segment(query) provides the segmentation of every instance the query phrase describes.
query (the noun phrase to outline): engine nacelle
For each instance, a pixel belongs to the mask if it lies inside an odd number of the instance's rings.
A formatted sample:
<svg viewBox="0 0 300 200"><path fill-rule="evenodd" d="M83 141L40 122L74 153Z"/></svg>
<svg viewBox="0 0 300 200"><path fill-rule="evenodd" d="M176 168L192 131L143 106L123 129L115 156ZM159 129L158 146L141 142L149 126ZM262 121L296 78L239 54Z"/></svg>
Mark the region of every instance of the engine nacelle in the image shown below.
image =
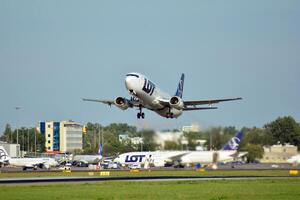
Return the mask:
<svg viewBox="0 0 300 200"><path fill-rule="evenodd" d="M180 98L176 96L174 96L171 98L169 103L172 108L175 108L179 110L183 109L184 105L183 100Z"/></svg>
<svg viewBox="0 0 300 200"><path fill-rule="evenodd" d="M129 108L130 107L129 103L127 99L122 97L117 97L115 100L115 105L119 108L123 110L125 110Z"/></svg>

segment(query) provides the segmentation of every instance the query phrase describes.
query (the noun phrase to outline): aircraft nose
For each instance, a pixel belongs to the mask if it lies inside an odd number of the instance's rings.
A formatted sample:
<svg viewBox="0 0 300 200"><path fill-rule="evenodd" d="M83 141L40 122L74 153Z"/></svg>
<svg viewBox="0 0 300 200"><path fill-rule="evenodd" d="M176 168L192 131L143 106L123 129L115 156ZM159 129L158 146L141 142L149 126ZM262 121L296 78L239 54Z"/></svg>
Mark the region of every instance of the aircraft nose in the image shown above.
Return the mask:
<svg viewBox="0 0 300 200"><path fill-rule="evenodd" d="M125 80L125 84L126 88L130 91L132 90L133 92L135 84L135 80L136 78L135 77L127 76Z"/></svg>

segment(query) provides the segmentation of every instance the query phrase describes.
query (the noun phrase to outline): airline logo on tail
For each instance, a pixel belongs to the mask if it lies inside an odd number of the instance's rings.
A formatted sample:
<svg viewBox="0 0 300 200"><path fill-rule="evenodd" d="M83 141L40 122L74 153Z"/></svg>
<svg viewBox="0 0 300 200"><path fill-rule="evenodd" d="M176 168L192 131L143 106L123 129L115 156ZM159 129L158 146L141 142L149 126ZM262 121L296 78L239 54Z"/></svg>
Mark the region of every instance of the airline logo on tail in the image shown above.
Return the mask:
<svg viewBox="0 0 300 200"><path fill-rule="evenodd" d="M223 148L223 150L237 150L243 135L242 132L238 132L235 136L236 137L231 138L228 142Z"/></svg>
<svg viewBox="0 0 300 200"><path fill-rule="evenodd" d="M184 79L184 75L182 72L181 78L179 82L177 90L175 94L175 96L182 98L183 93Z"/></svg>
<svg viewBox="0 0 300 200"><path fill-rule="evenodd" d="M6 151L3 146L0 146L0 161L5 161L9 159L9 157Z"/></svg>

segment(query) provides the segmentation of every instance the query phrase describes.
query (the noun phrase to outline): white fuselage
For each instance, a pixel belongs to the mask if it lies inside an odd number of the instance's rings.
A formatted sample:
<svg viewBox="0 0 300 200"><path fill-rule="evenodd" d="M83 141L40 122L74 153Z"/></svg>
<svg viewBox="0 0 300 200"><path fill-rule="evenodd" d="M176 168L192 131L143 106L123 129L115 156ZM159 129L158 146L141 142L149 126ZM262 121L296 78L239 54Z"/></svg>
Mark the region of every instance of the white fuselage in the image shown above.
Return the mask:
<svg viewBox="0 0 300 200"><path fill-rule="evenodd" d="M94 164L99 162L102 158L102 156L96 155L75 155L73 159L73 160L78 161L84 161L90 164Z"/></svg>
<svg viewBox="0 0 300 200"><path fill-rule="evenodd" d="M171 96L161 90L151 81L148 78L141 74L135 73L136 76L127 76L125 80L125 83L126 87L130 94L136 97L140 100L142 105L146 108L155 112L164 117L166 117L169 112L173 113L173 117L177 118L179 116L182 114L182 110L176 109L177 108L172 108L160 104L159 100L163 100L167 101L170 100Z"/></svg>
<svg viewBox="0 0 300 200"><path fill-rule="evenodd" d="M299 164L300 162L300 155L296 155L294 156L290 157L292 158L287 159L287 162L293 164Z"/></svg>
<svg viewBox="0 0 300 200"><path fill-rule="evenodd" d="M57 161L56 161L52 158L12 158L8 160L9 164L10 165L20 167L24 167L31 168L38 167L36 166L42 165L47 168L54 167L58 165Z"/></svg>
<svg viewBox="0 0 300 200"><path fill-rule="evenodd" d="M117 157L114 161L119 163L122 165L144 164L147 161L157 167L163 167L166 163L171 162L172 162L171 158L178 156L180 157L182 155L186 153L188 153L188 151L150 151L148 152L131 152L122 154Z"/></svg>
<svg viewBox="0 0 300 200"><path fill-rule="evenodd" d="M236 150L221 150L219 151L194 151L181 157L181 163L184 164L193 164L197 163L206 164L220 162L226 162L231 161L233 160L233 156L236 152Z"/></svg>
<svg viewBox="0 0 300 200"><path fill-rule="evenodd" d="M207 164L219 162L228 162L233 160L234 154L238 151L234 150L222 150L218 151L163 151L141 152L131 152L122 154L117 157L115 161L123 165L140 164L144 164L148 158L148 162L152 163L158 167L164 166L167 162L173 162L177 161L183 165L196 164L196 163Z"/></svg>

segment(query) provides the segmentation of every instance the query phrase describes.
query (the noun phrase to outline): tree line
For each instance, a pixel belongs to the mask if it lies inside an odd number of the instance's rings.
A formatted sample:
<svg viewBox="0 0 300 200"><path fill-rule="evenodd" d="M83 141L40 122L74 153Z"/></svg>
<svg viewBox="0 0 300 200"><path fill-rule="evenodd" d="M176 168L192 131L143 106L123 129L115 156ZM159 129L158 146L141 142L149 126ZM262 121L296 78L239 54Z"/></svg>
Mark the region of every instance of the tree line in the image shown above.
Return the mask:
<svg viewBox="0 0 300 200"><path fill-rule="evenodd" d="M77 154L96 154L99 148L99 144L103 144L103 156L114 156L125 152L134 151L153 151L161 148L154 140L155 130L139 130L134 126L123 123L113 123L107 126L96 123L87 123L85 132L83 135L83 149L75 152ZM263 150L262 146L266 145L283 144L288 143L297 146L300 150L300 126L292 116L285 116L283 117L279 117L275 120L267 123L261 128L255 127L250 128L244 127L240 130L243 132L244 136L240 145L239 150L249 152L247 157L248 161L252 161L257 158L261 158L263 154ZM198 132L184 132L183 137L188 141L187 144L182 144L182 137L177 141L165 141L164 150L195 150L198 139L206 140L205 146L208 150L211 149L217 150L222 148L229 139L235 135L238 130L233 126L226 127L214 127ZM23 127L18 130L18 139L21 150L32 152L35 150L35 142L36 146L37 152L45 152L45 142L44 137L33 128L27 128ZM0 138L1 141L5 141L11 143L16 143L17 133L17 129L13 130L8 123L5 128L4 132ZM128 135L129 138L135 137L139 137L143 138L143 144L134 144L129 140L119 141L119 135ZM176 131L180 130L172 130Z"/></svg>

